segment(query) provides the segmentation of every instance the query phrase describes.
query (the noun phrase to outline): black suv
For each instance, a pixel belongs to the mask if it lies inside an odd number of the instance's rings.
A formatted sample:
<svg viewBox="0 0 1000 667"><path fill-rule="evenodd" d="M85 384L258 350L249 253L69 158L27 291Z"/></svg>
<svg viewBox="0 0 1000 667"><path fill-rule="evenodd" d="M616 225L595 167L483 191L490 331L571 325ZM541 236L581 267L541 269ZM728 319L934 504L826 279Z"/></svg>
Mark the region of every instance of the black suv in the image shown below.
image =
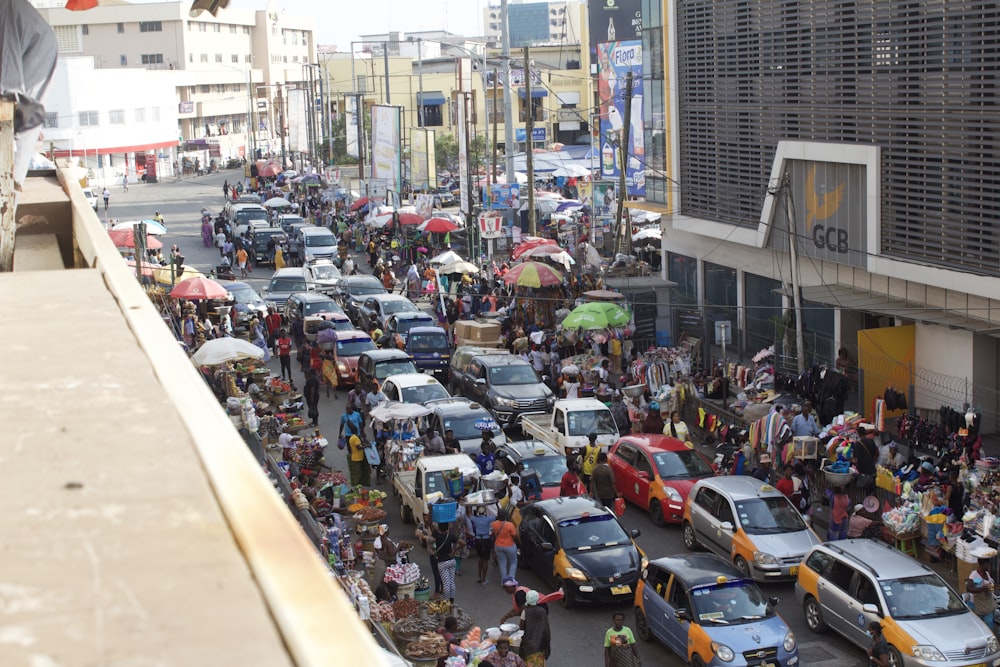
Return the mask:
<svg viewBox="0 0 1000 667"><path fill-rule="evenodd" d="M254 228L252 232L253 256L256 264L273 263L272 256L269 256L268 249L269 241L273 238L276 244L284 242L287 238L285 232L281 228L271 227Z"/></svg>
<svg viewBox="0 0 1000 667"><path fill-rule="evenodd" d="M484 354L472 357L465 370L457 370L453 365L451 384L463 395L487 408L503 428L520 426L520 419L524 414L550 412L556 400L552 391L538 379L530 364L519 358L508 354Z"/></svg>

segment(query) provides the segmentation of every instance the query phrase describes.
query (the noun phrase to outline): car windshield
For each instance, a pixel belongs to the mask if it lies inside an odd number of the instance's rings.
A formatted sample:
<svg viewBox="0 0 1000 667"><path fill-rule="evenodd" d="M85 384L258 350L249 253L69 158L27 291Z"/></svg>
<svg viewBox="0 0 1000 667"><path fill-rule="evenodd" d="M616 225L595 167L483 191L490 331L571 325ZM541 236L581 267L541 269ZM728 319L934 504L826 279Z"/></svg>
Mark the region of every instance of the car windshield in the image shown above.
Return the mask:
<svg viewBox="0 0 1000 667"><path fill-rule="evenodd" d="M236 303L251 305L263 303L263 301L253 288L249 286L228 286L227 289Z"/></svg>
<svg viewBox="0 0 1000 667"><path fill-rule="evenodd" d="M543 456L527 457L522 460L526 471L535 471L538 475L542 486L555 486L560 485L563 476L567 470L566 460L565 456Z"/></svg>
<svg viewBox="0 0 1000 667"><path fill-rule="evenodd" d="M313 265L311 269L314 279L325 281L334 280L340 277L340 272L333 264L324 264L322 265Z"/></svg>
<svg viewBox="0 0 1000 667"><path fill-rule="evenodd" d="M395 360L381 362L376 365L375 375L377 379L383 379L392 375L407 373L415 373L417 370L413 362L407 359L399 359Z"/></svg>
<svg viewBox="0 0 1000 667"><path fill-rule="evenodd" d="M400 312L418 310L409 300L391 300L383 302L382 306L385 314L390 314Z"/></svg>
<svg viewBox="0 0 1000 667"><path fill-rule="evenodd" d="M559 522L559 532L562 545L564 549L588 550L608 546L629 544L630 539L612 515L605 513L565 520Z"/></svg>
<svg viewBox="0 0 1000 667"><path fill-rule="evenodd" d="M417 403L422 404L428 401L445 398L449 398L448 392L439 383L429 383L427 384L403 388L401 391L402 395L402 401L406 403Z"/></svg>
<svg viewBox="0 0 1000 667"><path fill-rule="evenodd" d="M538 379L530 365L524 364L516 364L493 367L489 369L491 385L510 385L533 384L538 383Z"/></svg>
<svg viewBox="0 0 1000 667"><path fill-rule="evenodd" d="M262 209L245 209L243 210L237 211L236 216L237 224L245 224L253 220L267 220L267 213Z"/></svg>
<svg viewBox="0 0 1000 667"><path fill-rule="evenodd" d="M660 477L664 479L679 479L712 476L714 472L708 463L693 450L684 450L682 451L666 451L656 452L653 457Z"/></svg>
<svg viewBox="0 0 1000 667"><path fill-rule="evenodd" d="M303 304L304 314L309 315L326 312L330 312L343 313L342 308L335 302L331 299L327 299L322 301L310 301Z"/></svg>
<svg viewBox="0 0 1000 667"><path fill-rule="evenodd" d="M800 514L791 504L784 495L761 498L747 499L736 502L736 509L740 524L747 534L776 534L801 531L807 528Z"/></svg>
<svg viewBox="0 0 1000 667"><path fill-rule="evenodd" d="M618 434L617 427L610 411L606 408L597 410L570 411L568 415L568 435L573 436L585 436L591 433L601 434Z"/></svg>
<svg viewBox="0 0 1000 667"><path fill-rule="evenodd" d="M487 421L493 424L491 431L495 437L499 436L501 433L499 426L494 422L490 414L484 410L472 410L471 408L466 416L458 417L453 416L444 418L444 427L445 431L450 430L454 431L454 437L460 440L479 439L482 435L483 431L478 428L475 424Z"/></svg>
<svg viewBox="0 0 1000 667"><path fill-rule="evenodd" d="M324 247L333 246L337 244L335 237L331 234L318 234L314 235L308 235L304 236L305 244L308 247Z"/></svg>
<svg viewBox="0 0 1000 667"><path fill-rule="evenodd" d="M368 280L358 281L352 281L345 286L347 292L352 295L356 296L374 294L385 293L385 289L383 285L373 278Z"/></svg>
<svg viewBox="0 0 1000 667"><path fill-rule="evenodd" d="M691 591L694 618L702 624L712 623L717 624L737 624L761 619L773 615L773 611L761 591L754 582L747 580L740 580L696 588Z"/></svg>
<svg viewBox="0 0 1000 667"><path fill-rule="evenodd" d="M339 339L336 344L336 355L346 357L355 357L359 356L364 352L376 349L375 345L370 338L358 338L341 341Z"/></svg>
<svg viewBox="0 0 1000 667"><path fill-rule="evenodd" d="M291 278L289 279L278 278L271 281L268 291L274 293L290 293L306 291L307 286L304 280Z"/></svg>
<svg viewBox="0 0 1000 667"><path fill-rule="evenodd" d="M443 332L437 332L433 333L420 333L412 334L409 338L409 349L413 352L445 352L449 349L447 337Z"/></svg>
<svg viewBox="0 0 1000 667"><path fill-rule="evenodd" d="M879 582L891 616L897 620L915 619L953 615L968 612L968 608L937 574L934 573L905 578L883 580Z"/></svg>
<svg viewBox="0 0 1000 667"><path fill-rule="evenodd" d="M279 236L280 237L284 236L284 232L279 230L259 229L254 232L254 240L259 244L267 244L271 237Z"/></svg>
<svg viewBox="0 0 1000 667"><path fill-rule="evenodd" d="M435 323L429 316L427 319L421 318L400 319L396 321L395 333L403 334L408 333L414 326L431 326Z"/></svg>
<svg viewBox="0 0 1000 667"><path fill-rule="evenodd" d="M348 319L342 319L338 320L334 320L335 324L334 328L338 331L344 331L353 330L354 326L352 322Z"/></svg>

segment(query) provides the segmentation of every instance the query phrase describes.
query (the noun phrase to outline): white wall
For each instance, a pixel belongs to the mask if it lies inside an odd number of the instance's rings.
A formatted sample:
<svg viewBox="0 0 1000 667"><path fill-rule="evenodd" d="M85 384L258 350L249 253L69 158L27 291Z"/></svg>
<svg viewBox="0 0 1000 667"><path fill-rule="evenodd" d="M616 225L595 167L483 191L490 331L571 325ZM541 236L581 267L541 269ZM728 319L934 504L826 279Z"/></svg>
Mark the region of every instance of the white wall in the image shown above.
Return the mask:
<svg viewBox="0 0 1000 667"><path fill-rule="evenodd" d="M952 330L942 326L916 324L916 363L918 367L915 389L916 407L921 408L937 409L943 405L959 408L965 399L961 379L967 378L971 388L974 371L973 335L970 331Z"/></svg>

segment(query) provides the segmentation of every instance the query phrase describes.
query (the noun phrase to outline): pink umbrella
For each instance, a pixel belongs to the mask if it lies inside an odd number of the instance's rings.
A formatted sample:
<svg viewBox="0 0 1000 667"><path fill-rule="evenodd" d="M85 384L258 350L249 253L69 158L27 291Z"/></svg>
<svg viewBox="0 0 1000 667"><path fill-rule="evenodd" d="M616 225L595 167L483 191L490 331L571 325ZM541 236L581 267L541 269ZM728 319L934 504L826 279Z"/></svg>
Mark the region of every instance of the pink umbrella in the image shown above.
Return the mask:
<svg viewBox="0 0 1000 667"><path fill-rule="evenodd" d="M398 214L398 218L401 225L405 226L412 225L420 225L424 220L419 214L404 212Z"/></svg>
<svg viewBox="0 0 1000 667"><path fill-rule="evenodd" d="M281 173L283 170L278 163L271 161L258 170L258 176L265 178L269 178L274 177Z"/></svg>
<svg viewBox="0 0 1000 667"><path fill-rule="evenodd" d="M460 226L445 218L435 217L429 219L418 226L418 230L422 232L445 233L457 230Z"/></svg>
<svg viewBox="0 0 1000 667"><path fill-rule="evenodd" d="M225 298L228 292L227 289L217 282L207 278L193 278L179 283L170 291L170 296L177 298L190 299L212 299Z"/></svg>
<svg viewBox="0 0 1000 667"><path fill-rule="evenodd" d="M545 257L557 254L563 252L563 248L557 245L556 245L554 241L550 243L536 246L528 249L519 254L519 258L522 259L534 257Z"/></svg>
<svg viewBox="0 0 1000 667"><path fill-rule="evenodd" d="M122 247L135 248L135 238L133 229L122 229L108 233L116 247ZM158 240L152 236L147 235L146 244L146 249L161 249L164 245Z"/></svg>
<svg viewBox="0 0 1000 667"><path fill-rule="evenodd" d="M556 244L556 242L551 239L536 237L527 237L511 252L511 260L516 260L526 251L532 248L544 245Z"/></svg>

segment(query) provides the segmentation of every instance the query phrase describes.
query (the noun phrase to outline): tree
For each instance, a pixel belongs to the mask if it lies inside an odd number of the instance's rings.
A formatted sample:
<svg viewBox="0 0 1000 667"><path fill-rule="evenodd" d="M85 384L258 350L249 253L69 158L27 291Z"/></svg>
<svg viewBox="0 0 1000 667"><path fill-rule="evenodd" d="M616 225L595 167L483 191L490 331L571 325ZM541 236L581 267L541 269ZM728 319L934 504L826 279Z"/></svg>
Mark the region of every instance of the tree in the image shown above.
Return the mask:
<svg viewBox="0 0 1000 667"><path fill-rule="evenodd" d="M458 163L458 143L454 135L446 134L435 134L435 158L438 171L456 171Z"/></svg>

